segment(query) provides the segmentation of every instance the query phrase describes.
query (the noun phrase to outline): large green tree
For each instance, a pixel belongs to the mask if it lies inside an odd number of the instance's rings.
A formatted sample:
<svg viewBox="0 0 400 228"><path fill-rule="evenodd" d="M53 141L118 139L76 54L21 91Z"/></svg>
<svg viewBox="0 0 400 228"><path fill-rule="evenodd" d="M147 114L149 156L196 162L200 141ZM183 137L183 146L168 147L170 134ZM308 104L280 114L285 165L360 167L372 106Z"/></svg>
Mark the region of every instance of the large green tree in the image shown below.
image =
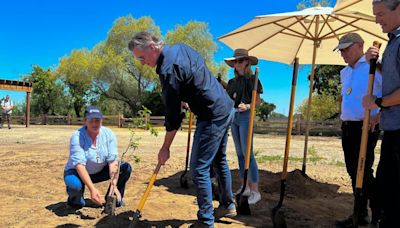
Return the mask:
<svg viewBox="0 0 400 228"><path fill-rule="evenodd" d="M93 95L91 92L93 76L90 69L91 56L89 50L85 49L79 50L72 50L71 55L63 57L60 61L60 64L58 68L58 72L66 85L69 93L71 97L73 106L76 116L81 117L81 113L88 102L87 102L90 98L89 96Z"/></svg>
<svg viewBox="0 0 400 228"><path fill-rule="evenodd" d="M343 68L345 66L329 65L318 65L315 70L315 78L313 88L314 92L315 92L321 95L323 94L327 94L332 95L337 101L340 94L341 87L340 76L340 72Z"/></svg>
<svg viewBox="0 0 400 228"><path fill-rule="evenodd" d="M323 94L314 94L313 97L313 106L312 104L310 115L311 115L311 119L316 120L324 120L328 119L338 113L339 108L339 104L336 97L330 94L326 93L321 93ZM296 112L300 114L304 119L307 108L307 99L305 99L297 108Z"/></svg>
<svg viewBox="0 0 400 228"><path fill-rule="evenodd" d="M149 103L149 98L156 98L160 102L160 89L158 77L153 69L147 66L143 65L133 57L127 46L134 34L140 31L149 31L160 37L160 29L150 17L143 17L136 19L130 16L126 16L116 20L105 42L98 44L92 51L92 58L93 62L92 66L94 78L93 82L97 92L106 97L123 102L129 106L134 114L144 104L151 106L150 110L154 113L159 113L160 107ZM215 74L219 72L226 76L228 69L224 64L218 65L214 63L213 56L216 51L216 45L206 23L193 21L183 25L178 25L172 30L168 31L165 37L165 43L169 45L180 43L184 43L192 47L201 54L209 68Z"/></svg>
<svg viewBox="0 0 400 228"><path fill-rule="evenodd" d="M203 22L191 21L184 25L177 25L174 30L169 30L165 37L165 44L172 45L182 43L187 45L191 47L195 50L202 56L211 72L216 76L220 73L223 79L226 79L227 74L229 69L225 63L216 64L214 60L214 55L216 51L217 46L213 39L212 35L209 31L208 24Z"/></svg>
<svg viewBox="0 0 400 228"><path fill-rule="evenodd" d="M132 54L127 47L134 34L141 31L149 31L159 36L161 32L159 28L150 17L143 17L136 19L129 15L127 16L118 18L109 32L106 40L98 44L92 51L92 62L91 67L94 77L93 84L96 92L107 98L120 102L131 109L131 114L135 114L141 108L141 104L143 100L143 91L150 90L157 86L157 76L154 70L147 66L140 64L140 62L133 58Z"/></svg>
<svg viewBox="0 0 400 228"><path fill-rule="evenodd" d="M256 115L261 119L264 121L268 118L269 118L270 114L274 111L276 107L275 104L266 102L263 99L262 101L258 107L257 107L256 111Z"/></svg>
<svg viewBox="0 0 400 228"><path fill-rule="evenodd" d="M71 96L75 111L78 117L83 107L88 102L97 104L101 107L104 102L114 102L114 104L109 106L105 105L108 111L112 113L118 110L129 108L133 115L142 107L143 103L150 104L148 99L155 98L160 102L160 87L158 77L154 70L146 65L142 65L138 60L134 58L131 52L127 47L129 42L135 34L141 31L149 31L161 38L161 33L159 28L154 22L151 17L141 17L137 19L129 15L117 19L108 33L106 40L98 43L92 50L83 49L77 50L73 50L69 56L66 56L61 59L58 71L67 87L67 91ZM193 21L183 25L177 25L174 29L167 32L165 39L165 43L171 45L178 43L184 43L189 45L199 52L204 59L207 65L214 74L221 73L225 78L229 68L224 64L217 64L213 61L213 57L216 51L216 45L206 23ZM154 106L152 111L159 112L160 108Z"/></svg>
<svg viewBox="0 0 400 228"><path fill-rule="evenodd" d="M37 115L45 114L50 115L60 114L65 115L67 114L70 106L70 101L68 97L64 93L64 89L63 85L61 81L56 78L56 73L49 69L46 70L40 67L41 66L33 65L32 72L25 76L24 80L32 82L32 86L33 88L31 106L32 114Z"/></svg>
<svg viewBox="0 0 400 228"><path fill-rule="evenodd" d="M310 115L312 119L316 119L321 120L331 118L338 115L339 109L339 98L341 89L340 74L340 70L343 69L343 66L328 65L318 65L315 70L315 79L313 87L314 94L313 95L313 102ZM297 109L297 113L304 117L307 109L307 97Z"/></svg>

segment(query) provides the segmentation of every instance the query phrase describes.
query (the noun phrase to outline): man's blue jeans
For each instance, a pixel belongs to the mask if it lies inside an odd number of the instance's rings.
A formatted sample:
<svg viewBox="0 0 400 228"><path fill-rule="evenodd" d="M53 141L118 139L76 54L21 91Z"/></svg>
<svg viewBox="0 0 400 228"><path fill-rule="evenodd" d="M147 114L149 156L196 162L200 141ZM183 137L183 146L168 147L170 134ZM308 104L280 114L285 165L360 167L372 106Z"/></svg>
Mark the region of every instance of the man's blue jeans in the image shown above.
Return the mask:
<svg viewBox="0 0 400 228"><path fill-rule="evenodd" d="M230 209L235 207L232 191L232 182L230 170L226 158L226 148L227 144L229 127L233 116L234 110L224 119L217 121L207 121L197 120L196 129L194 137L190 162L190 167L191 175L197 191L197 201L199 208L197 215L199 221L204 224L210 227L214 227L214 220L212 200L212 189L210 175L210 168L212 164L217 175L221 194L220 197L220 205Z"/></svg>
<svg viewBox="0 0 400 228"><path fill-rule="evenodd" d="M235 113L231 127L232 136L234 141L240 169L240 176L242 180L244 177L244 166L247 146L248 130L249 126L250 110L242 112L237 112ZM253 183L259 183L259 175L257 163L254 156L253 149L253 143L251 143L250 157L249 170L249 180Z"/></svg>
<svg viewBox="0 0 400 228"><path fill-rule="evenodd" d="M85 206L85 202L83 197L85 188L85 184L83 182L80 178L76 170L75 169L72 169L64 171L64 179L66 186L68 197L68 202L67 200L68 205L81 207ZM132 171L130 164L124 161L120 166L120 173L117 184L117 186L122 198L124 195L125 185L129 178ZM110 179L109 172L109 167L107 164L101 171L95 174L91 174L90 177L93 183L97 183L105 181Z"/></svg>

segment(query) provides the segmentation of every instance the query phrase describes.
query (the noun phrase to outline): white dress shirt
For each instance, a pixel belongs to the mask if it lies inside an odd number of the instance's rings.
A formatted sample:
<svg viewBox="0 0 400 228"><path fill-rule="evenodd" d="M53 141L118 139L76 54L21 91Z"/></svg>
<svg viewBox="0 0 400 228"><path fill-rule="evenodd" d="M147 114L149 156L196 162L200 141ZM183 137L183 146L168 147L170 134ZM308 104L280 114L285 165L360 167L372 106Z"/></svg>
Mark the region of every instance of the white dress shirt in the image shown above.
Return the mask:
<svg viewBox="0 0 400 228"><path fill-rule="evenodd" d="M341 93L342 97L341 110L341 114L340 118L344 121L362 121L364 117L364 109L362 106L362 97L366 95L367 91L369 75L369 65L366 61L365 56L362 56L356 63L354 68L348 65L340 71L340 76L342 84L342 89ZM373 94L378 97L381 97L382 91L382 76L380 72L376 70L373 90ZM379 109L371 110L371 115L375 115Z"/></svg>

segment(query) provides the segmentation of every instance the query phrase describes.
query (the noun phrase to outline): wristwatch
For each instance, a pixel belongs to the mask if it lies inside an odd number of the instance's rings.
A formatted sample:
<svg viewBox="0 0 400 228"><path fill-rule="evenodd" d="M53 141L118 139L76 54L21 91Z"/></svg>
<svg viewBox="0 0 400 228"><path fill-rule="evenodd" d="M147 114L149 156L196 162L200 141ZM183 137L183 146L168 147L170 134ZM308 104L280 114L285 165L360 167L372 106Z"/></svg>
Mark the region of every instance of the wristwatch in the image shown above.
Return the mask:
<svg viewBox="0 0 400 228"><path fill-rule="evenodd" d="M379 108L382 108L380 109L387 108L382 105L382 98L376 98L374 102Z"/></svg>

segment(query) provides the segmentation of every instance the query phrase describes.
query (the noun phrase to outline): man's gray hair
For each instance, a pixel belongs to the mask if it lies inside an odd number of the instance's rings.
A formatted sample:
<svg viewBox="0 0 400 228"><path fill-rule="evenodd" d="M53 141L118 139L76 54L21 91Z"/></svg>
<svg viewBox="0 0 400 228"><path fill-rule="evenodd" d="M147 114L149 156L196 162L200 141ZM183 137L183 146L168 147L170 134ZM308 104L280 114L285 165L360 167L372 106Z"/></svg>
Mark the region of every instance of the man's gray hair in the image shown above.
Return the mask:
<svg viewBox="0 0 400 228"><path fill-rule="evenodd" d="M373 0L373 4L377 3L381 3L381 2L385 4L385 6L391 10L391 11L395 10L400 3L400 0Z"/></svg>
<svg viewBox="0 0 400 228"><path fill-rule="evenodd" d="M158 48L159 47L163 44L161 40L153 34L149 32L143 31L145 32L140 32L135 35L129 43L128 46L129 50L133 50L135 48L145 49L151 45L151 44L155 44Z"/></svg>

